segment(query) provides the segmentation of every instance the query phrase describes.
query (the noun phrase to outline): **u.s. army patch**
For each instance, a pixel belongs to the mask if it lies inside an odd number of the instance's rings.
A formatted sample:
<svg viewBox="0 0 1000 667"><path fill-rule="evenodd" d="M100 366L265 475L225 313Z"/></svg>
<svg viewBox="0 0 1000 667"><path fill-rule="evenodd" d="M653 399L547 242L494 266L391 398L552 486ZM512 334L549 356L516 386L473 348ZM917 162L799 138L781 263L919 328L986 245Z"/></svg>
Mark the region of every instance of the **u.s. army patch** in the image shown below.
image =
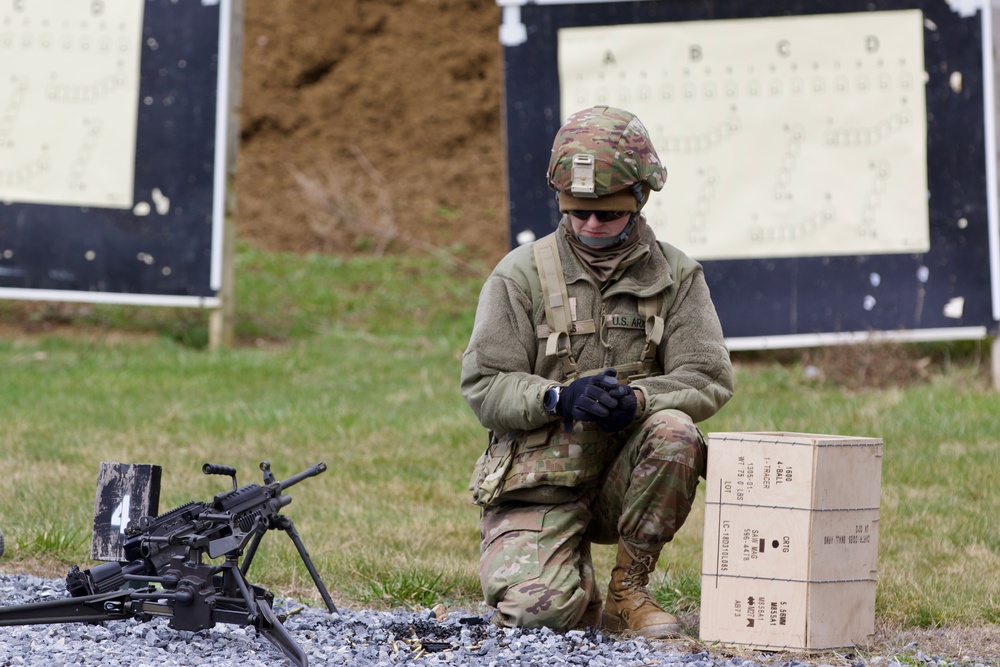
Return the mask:
<svg viewBox="0 0 1000 667"><path fill-rule="evenodd" d="M640 314L608 314L606 317L607 328L614 328L645 330L645 321Z"/></svg>

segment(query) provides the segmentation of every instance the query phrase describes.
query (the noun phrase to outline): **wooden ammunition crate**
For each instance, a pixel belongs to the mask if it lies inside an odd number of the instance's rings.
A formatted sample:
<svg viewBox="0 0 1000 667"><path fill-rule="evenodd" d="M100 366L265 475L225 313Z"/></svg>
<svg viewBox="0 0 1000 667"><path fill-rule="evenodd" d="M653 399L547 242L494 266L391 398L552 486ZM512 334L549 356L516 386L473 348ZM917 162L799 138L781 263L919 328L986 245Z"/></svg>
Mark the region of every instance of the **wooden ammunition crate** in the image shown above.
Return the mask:
<svg viewBox="0 0 1000 667"><path fill-rule="evenodd" d="M700 633L701 640L744 645L767 650L840 648L864 642L874 631L874 604L877 563L882 444L880 439L806 433L756 432L752 433L716 433L709 436Z"/></svg>

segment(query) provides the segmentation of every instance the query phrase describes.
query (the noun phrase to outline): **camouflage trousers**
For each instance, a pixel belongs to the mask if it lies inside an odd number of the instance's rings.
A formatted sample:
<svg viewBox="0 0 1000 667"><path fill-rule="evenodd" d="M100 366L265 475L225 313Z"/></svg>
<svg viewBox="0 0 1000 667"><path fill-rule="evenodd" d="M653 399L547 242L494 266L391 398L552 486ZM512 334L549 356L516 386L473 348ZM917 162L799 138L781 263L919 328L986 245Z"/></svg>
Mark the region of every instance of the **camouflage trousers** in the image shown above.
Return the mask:
<svg viewBox="0 0 1000 667"><path fill-rule="evenodd" d="M688 517L700 477L705 473L707 451L703 435L691 419L679 411L667 410L650 415L636 431L618 436L623 446L595 488L582 489L578 499L554 505L517 502L504 502L484 509L481 520L481 555L479 572L486 603L496 609L493 622L508 627L547 627L557 630L569 630L578 624L591 601L600 600L590 551L591 543L616 544L619 538L645 552L657 550L670 540Z"/></svg>

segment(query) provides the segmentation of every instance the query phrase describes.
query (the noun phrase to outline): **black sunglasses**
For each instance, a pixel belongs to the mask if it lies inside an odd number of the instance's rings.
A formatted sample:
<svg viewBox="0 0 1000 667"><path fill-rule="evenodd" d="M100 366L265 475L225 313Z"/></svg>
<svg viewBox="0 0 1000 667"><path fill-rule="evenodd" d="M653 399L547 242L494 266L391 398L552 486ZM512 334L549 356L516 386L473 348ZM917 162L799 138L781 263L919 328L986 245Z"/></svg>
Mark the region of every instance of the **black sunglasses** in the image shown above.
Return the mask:
<svg viewBox="0 0 1000 667"><path fill-rule="evenodd" d="M588 220L593 214L597 219L600 223L607 223L625 216L629 215L629 211L611 211L569 210L568 214L581 220Z"/></svg>

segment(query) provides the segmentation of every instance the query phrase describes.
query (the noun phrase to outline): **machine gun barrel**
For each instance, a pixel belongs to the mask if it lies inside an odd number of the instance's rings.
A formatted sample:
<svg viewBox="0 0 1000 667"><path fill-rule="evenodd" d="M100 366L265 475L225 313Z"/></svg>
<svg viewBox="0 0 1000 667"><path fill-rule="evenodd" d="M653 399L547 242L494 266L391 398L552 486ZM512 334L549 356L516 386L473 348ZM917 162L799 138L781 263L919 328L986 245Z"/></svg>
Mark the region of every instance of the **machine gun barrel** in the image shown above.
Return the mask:
<svg viewBox="0 0 1000 667"><path fill-rule="evenodd" d="M327 467L325 463L321 462L291 477L287 478L279 483L279 487L282 491L303 480L320 474L326 471Z"/></svg>

